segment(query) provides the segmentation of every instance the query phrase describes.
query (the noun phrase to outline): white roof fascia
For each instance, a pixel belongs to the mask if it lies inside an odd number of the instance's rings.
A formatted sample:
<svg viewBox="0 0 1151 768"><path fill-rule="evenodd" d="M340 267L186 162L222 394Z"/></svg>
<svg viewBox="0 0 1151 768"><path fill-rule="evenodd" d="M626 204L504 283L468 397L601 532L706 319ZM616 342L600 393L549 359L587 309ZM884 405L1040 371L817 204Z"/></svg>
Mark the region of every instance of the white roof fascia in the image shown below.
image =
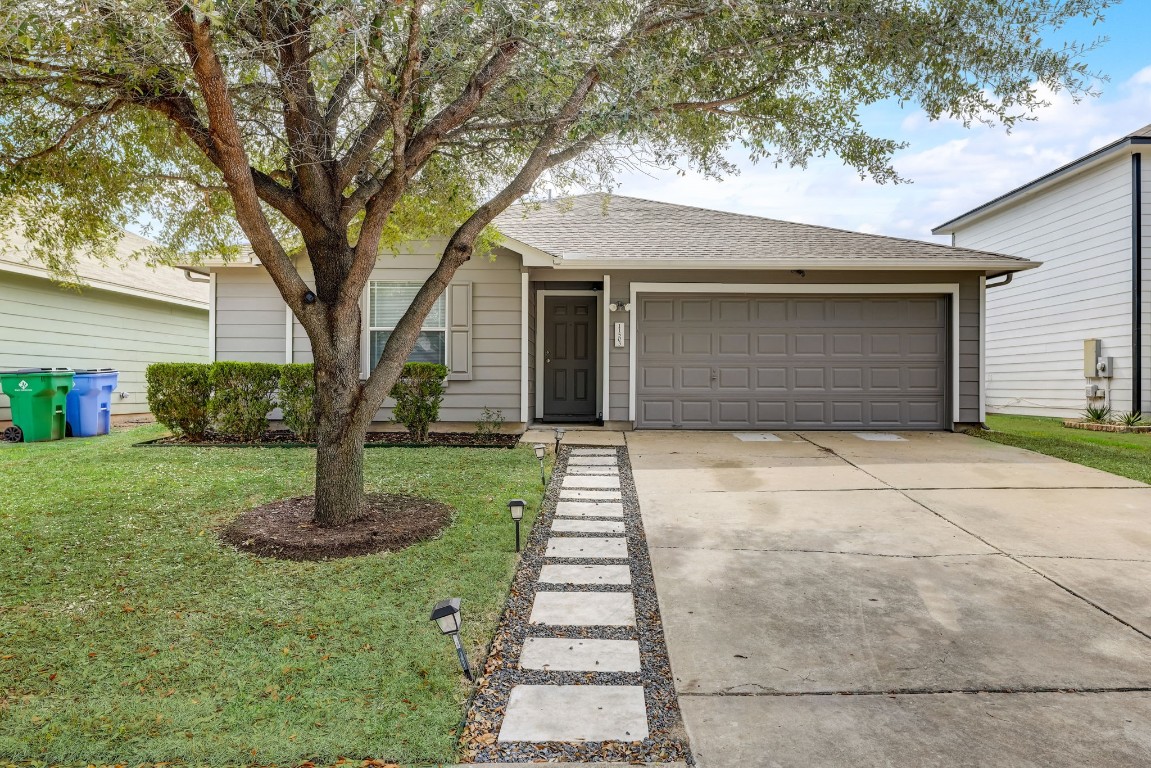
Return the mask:
<svg viewBox="0 0 1151 768"><path fill-rule="evenodd" d="M522 241L500 234L499 245L521 254L524 267L550 267L558 264L563 258L542 250Z"/></svg>
<svg viewBox="0 0 1151 768"><path fill-rule="evenodd" d="M127 287L112 282L84 277L80 283L81 287L87 287L110 292L206 310L208 309L208 302L202 302L157 292ZM48 269L4 261L0 261L0 271L6 271L50 280L54 279Z"/></svg>
<svg viewBox="0 0 1151 768"><path fill-rule="evenodd" d="M811 259L780 261L721 259L578 258L549 262L546 266L558 269L585 269L594 268L619 269L750 270L830 270L838 269L852 271L926 270L937 271L987 270L995 273L1023 271L1039 267L1043 262L1027 260L970 259L960 260L942 258L914 259L887 259L829 260Z"/></svg>

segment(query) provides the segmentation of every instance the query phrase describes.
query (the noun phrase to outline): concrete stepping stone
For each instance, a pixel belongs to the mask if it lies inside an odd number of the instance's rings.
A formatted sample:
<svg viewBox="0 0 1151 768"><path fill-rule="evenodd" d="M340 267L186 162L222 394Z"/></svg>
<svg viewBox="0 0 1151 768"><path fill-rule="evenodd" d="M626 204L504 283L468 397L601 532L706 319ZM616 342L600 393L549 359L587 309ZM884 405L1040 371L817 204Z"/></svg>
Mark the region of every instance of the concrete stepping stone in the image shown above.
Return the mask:
<svg viewBox="0 0 1151 768"><path fill-rule="evenodd" d="M630 592L561 592L537 591L529 620L530 624L558 626L636 626L636 621L633 596Z"/></svg>
<svg viewBox="0 0 1151 768"><path fill-rule="evenodd" d="M598 584L631 585L630 569L629 565L569 565L549 564L542 567L539 579L539 583L556 584Z"/></svg>
<svg viewBox="0 0 1151 768"><path fill-rule="evenodd" d="M569 457L568 462L569 469L574 466L618 466L616 456L580 456L578 455Z"/></svg>
<svg viewBox="0 0 1151 768"><path fill-rule="evenodd" d="M616 533L621 534L625 533L625 524L623 520L595 520L573 519L554 519L550 530L554 532L573 533Z"/></svg>
<svg viewBox="0 0 1151 768"><path fill-rule="evenodd" d="M566 501L562 500L557 503L556 512L556 517L623 517L622 503L617 502Z"/></svg>
<svg viewBox="0 0 1151 768"><path fill-rule="evenodd" d="M524 741L531 742L566 741L572 742L595 741L638 741L649 736L643 686L570 686L518 685L511 691L498 738L500 742Z"/></svg>
<svg viewBox="0 0 1151 768"><path fill-rule="evenodd" d="M600 489L616 489L620 488L620 481L618 477L600 476L584 476L566 475L563 480L562 487L567 488Z"/></svg>
<svg viewBox="0 0 1151 768"><path fill-rule="evenodd" d="M588 476L586 475L619 476L619 471L618 467L610 466L569 466L566 471L570 475Z"/></svg>
<svg viewBox="0 0 1151 768"><path fill-rule="evenodd" d="M521 668L554 671L623 672L641 672L641 664L639 642L631 640L537 638L527 638L521 651L519 664Z"/></svg>
<svg viewBox="0 0 1151 768"><path fill-rule="evenodd" d="M618 455L616 449L606 448L575 448L571 450L571 456L610 456L614 457Z"/></svg>
<svg viewBox="0 0 1151 768"><path fill-rule="evenodd" d="M621 537L553 537L548 540L545 557L554 558L610 558L623 559L628 557L626 538Z"/></svg>
<svg viewBox="0 0 1151 768"><path fill-rule="evenodd" d="M587 501L591 500L608 501L620 501L622 496L619 490L603 489L576 489L562 488L560 495L560 500L577 501Z"/></svg>

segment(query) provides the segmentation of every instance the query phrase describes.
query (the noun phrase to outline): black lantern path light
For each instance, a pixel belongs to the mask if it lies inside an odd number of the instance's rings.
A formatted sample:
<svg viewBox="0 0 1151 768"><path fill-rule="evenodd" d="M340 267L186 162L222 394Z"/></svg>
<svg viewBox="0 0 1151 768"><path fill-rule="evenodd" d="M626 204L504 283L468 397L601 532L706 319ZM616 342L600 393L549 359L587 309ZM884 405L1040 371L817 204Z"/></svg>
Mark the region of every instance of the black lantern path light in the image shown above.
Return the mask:
<svg viewBox="0 0 1151 768"><path fill-rule="evenodd" d="M520 553L520 525L526 505L525 501L521 499L512 499L507 504L510 515L515 524L515 552Z"/></svg>
<svg viewBox="0 0 1151 768"><path fill-rule="evenodd" d="M475 681L466 655L464 651L459 637L460 623L460 611L461 599L457 597L441 601L434 606L430 619L437 623L440 630L443 634L451 637L454 643L460 663L465 676L470 683Z"/></svg>
<svg viewBox="0 0 1151 768"><path fill-rule="evenodd" d="M544 467L544 460L546 456L546 445L542 443L538 443L534 445L535 456L539 460L541 480L541 484L545 489L547 485Z"/></svg>
<svg viewBox="0 0 1151 768"><path fill-rule="evenodd" d="M555 453L558 458L559 452L560 444L563 437L566 431L564 427L557 427L555 430Z"/></svg>

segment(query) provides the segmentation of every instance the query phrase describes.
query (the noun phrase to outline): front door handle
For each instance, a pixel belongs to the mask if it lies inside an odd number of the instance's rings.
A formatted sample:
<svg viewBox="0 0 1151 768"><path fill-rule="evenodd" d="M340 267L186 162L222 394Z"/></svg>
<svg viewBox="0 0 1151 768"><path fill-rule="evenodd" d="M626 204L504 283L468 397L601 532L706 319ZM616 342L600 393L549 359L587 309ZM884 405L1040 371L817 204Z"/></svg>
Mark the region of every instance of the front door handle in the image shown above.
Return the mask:
<svg viewBox="0 0 1151 768"><path fill-rule="evenodd" d="M545 364L550 364L551 360L550 355L550 350L545 350Z"/></svg>

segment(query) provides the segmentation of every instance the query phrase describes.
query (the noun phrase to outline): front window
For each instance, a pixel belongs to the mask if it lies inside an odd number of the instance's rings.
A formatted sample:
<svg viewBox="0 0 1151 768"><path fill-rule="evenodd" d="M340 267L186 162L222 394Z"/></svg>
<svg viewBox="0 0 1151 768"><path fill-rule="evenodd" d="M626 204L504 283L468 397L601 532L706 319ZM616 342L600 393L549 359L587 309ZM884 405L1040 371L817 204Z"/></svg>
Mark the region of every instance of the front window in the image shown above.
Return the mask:
<svg viewBox="0 0 1151 768"><path fill-rule="evenodd" d="M422 285L418 282L371 281L369 292L370 367L374 367L382 354L385 344ZM408 362L427 362L444 364L446 357L446 299L442 294L436 301L425 320L417 342L408 358Z"/></svg>

